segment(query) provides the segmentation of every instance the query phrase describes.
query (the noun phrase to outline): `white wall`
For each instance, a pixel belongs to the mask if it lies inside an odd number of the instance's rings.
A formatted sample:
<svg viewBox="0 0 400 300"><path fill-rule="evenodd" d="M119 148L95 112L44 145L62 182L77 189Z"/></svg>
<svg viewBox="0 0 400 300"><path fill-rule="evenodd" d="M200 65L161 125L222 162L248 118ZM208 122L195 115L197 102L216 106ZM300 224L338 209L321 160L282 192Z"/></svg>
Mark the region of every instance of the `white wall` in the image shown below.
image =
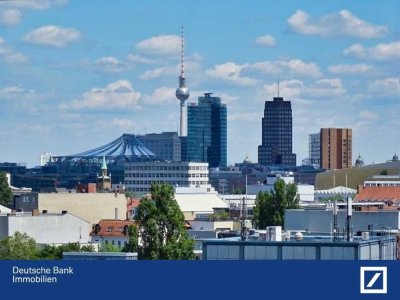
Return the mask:
<svg viewBox="0 0 400 300"><path fill-rule="evenodd" d="M314 185L297 185L297 189L299 197L301 202L314 202Z"/></svg>
<svg viewBox="0 0 400 300"><path fill-rule="evenodd" d="M73 215L66 213L68 214L42 214L38 216L26 215L18 215L0 216L0 225L4 222L5 218L8 222L8 236L12 236L17 231L28 234L31 237L38 243L43 244L59 244L73 242L88 243L90 240L89 234L91 229L89 222L83 220Z"/></svg>
<svg viewBox="0 0 400 300"><path fill-rule="evenodd" d="M117 219L126 219L127 201L123 194L118 194L115 197L114 193L76 193L72 194L66 193L54 193L46 194L39 194L39 198L38 202L39 206L39 211L46 210L50 213L59 213L63 210L67 210L68 212L94 224L98 223L102 219L115 219L115 209L118 209Z"/></svg>

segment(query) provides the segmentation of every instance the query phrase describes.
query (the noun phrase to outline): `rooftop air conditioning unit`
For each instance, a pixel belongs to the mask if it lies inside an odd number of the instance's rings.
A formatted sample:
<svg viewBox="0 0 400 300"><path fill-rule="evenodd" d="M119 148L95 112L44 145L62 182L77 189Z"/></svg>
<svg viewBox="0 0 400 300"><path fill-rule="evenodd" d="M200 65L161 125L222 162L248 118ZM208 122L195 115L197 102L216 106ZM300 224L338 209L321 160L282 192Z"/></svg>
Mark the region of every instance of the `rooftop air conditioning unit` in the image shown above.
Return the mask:
<svg viewBox="0 0 400 300"><path fill-rule="evenodd" d="M269 241L282 241L282 227L280 226L270 226L266 228L266 240Z"/></svg>

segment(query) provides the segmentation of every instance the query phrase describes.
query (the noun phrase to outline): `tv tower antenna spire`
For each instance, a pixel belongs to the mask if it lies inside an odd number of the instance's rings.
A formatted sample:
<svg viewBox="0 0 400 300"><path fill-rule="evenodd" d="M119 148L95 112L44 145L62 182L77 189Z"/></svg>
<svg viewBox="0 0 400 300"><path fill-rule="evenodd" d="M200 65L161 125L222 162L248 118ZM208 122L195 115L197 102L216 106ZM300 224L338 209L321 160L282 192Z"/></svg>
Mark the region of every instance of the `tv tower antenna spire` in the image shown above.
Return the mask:
<svg viewBox="0 0 400 300"><path fill-rule="evenodd" d="M179 135L182 136L186 136L186 111L186 107L185 103L189 96L190 95L189 90L186 86L186 80L184 76L184 42L183 25L181 28L181 58L180 56L181 67L179 79L179 86L176 91L176 96L180 102L180 128Z"/></svg>
<svg viewBox="0 0 400 300"><path fill-rule="evenodd" d="M184 35L183 26L182 24L181 31L181 77L184 77Z"/></svg>

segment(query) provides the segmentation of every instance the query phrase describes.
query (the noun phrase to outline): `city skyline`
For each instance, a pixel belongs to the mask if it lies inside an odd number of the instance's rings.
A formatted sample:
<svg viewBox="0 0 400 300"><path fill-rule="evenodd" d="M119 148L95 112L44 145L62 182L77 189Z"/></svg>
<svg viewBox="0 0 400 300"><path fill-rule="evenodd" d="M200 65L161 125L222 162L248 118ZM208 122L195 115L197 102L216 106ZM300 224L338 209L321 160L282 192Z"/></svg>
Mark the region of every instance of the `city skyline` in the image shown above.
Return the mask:
<svg viewBox="0 0 400 300"><path fill-rule="evenodd" d="M308 156L308 135L325 127L352 128L354 157L360 153L366 164L386 161L399 151L399 120L396 114L400 109L399 59L400 49L398 21L399 7L396 1L387 1L383 4L372 1L354 2L340 1L324 2L284 1L276 5L271 1L254 1L251 6L242 1L205 1L195 4L181 1L134 3L127 1L84 3L74 0L0 1L0 116L3 122L0 131L0 161L25 162L31 167L39 164L40 155L47 152L59 155L78 153L112 141L125 132L139 134L179 130L179 102L175 96L180 67L181 25L185 27L185 78L191 92L187 103L193 103L205 92L213 92L228 106L228 164L242 161L247 154L252 161L257 161L257 146L261 144L261 121L265 102L277 96L277 78L280 77L280 95L293 104L293 153L297 153L297 165Z"/></svg>

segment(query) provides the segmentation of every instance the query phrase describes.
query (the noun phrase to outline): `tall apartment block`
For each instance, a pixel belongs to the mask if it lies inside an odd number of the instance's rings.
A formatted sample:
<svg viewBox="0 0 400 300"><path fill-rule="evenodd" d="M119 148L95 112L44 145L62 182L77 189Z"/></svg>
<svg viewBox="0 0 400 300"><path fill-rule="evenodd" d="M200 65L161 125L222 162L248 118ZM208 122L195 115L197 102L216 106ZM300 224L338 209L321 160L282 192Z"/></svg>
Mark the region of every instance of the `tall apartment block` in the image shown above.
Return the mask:
<svg viewBox="0 0 400 300"><path fill-rule="evenodd" d="M281 97L274 97L272 101L265 101L264 117L262 119L262 143L258 148L258 160L259 164L267 166L275 166L296 167L296 154L292 153L292 114L291 103L290 101L286 101Z"/></svg>
<svg viewBox="0 0 400 300"><path fill-rule="evenodd" d="M352 165L352 129L346 128L322 128L320 131L320 155L321 159L320 163L320 167L326 169L339 169L350 168Z"/></svg>
<svg viewBox="0 0 400 300"><path fill-rule="evenodd" d="M205 95L198 98L198 104L190 104L188 107L188 123L187 146L187 161L192 162L208 162L210 168L223 167L227 165L227 108L225 104L221 103L221 98L211 96L212 93L205 93Z"/></svg>

